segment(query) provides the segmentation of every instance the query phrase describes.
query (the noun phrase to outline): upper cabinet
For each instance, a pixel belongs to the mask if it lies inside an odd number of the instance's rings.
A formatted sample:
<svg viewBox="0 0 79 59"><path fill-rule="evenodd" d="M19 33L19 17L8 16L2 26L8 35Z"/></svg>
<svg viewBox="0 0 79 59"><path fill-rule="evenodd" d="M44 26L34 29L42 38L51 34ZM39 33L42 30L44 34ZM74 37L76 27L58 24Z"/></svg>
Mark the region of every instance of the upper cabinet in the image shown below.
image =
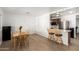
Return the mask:
<svg viewBox="0 0 79 59"><path fill-rule="evenodd" d="M50 22L51 28L59 28L60 22L61 24L61 19L60 15L55 13L56 14L50 14Z"/></svg>

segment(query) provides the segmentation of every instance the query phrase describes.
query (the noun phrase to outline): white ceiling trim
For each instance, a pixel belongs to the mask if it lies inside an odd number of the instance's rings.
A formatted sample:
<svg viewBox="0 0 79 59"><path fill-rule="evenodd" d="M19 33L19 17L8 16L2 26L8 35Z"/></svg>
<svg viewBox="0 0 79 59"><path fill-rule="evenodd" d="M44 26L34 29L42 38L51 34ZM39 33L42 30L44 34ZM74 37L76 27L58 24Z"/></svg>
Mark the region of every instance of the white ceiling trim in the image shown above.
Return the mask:
<svg viewBox="0 0 79 59"><path fill-rule="evenodd" d="M70 8L66 8L55 11L54 11L49 14L53 14L59 12L61 12L71 9L76 7L68 7Z"/></svg>

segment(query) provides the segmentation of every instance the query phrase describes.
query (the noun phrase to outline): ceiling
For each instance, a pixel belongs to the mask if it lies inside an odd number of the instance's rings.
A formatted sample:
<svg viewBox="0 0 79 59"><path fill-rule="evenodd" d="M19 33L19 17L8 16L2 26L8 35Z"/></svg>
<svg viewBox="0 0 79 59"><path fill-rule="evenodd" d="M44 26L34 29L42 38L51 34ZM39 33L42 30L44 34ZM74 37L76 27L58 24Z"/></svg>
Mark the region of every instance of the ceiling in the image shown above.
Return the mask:
<svg viewBox="0 0 79 59"><path fill-rule="evenodd" d="M64 8L68 8L66 7L2 7L2 8L4 12L4 13L17 14L23 14L36 16L41 15L45 13L56 11Z"/></svg>

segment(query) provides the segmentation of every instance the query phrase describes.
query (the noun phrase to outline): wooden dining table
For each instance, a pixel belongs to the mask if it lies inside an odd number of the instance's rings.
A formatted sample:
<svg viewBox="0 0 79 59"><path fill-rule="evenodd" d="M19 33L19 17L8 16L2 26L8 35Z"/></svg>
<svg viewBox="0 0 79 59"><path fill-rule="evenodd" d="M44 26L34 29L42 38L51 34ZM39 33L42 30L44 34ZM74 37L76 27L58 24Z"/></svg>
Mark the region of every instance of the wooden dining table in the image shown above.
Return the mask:
<svg viewBox="0 0 79 59"><path fill-rule="evenodd" d="M30 33L26 32L13 32L12 35L14 37L21 35L28 35Z"/></svg>
<svg viewBox="0 0 79 59"><path fill-rule="evenodd" d="M13 47L16 48L16 42L19 36L25 36L23 35L27 36L26 38L26 40L29 34L28 32L13 32L12 35L12 39L11 40L13 43Z"/></svg>

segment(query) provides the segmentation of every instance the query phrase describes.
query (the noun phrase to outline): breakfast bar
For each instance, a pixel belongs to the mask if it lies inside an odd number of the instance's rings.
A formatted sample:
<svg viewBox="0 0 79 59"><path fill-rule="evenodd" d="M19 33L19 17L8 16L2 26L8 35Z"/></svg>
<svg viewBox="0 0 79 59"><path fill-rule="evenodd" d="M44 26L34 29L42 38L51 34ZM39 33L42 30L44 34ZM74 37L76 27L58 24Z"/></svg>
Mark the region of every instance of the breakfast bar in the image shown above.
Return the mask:
<svg viewBox="0 0 79 59"><path fill-rule="evenodd" d="M58 43L61 43L68 46L71 42L70 37L70 32L72 31L68 30L58 29L48 29L49 36L47 37L50 39Z"/></svg>

